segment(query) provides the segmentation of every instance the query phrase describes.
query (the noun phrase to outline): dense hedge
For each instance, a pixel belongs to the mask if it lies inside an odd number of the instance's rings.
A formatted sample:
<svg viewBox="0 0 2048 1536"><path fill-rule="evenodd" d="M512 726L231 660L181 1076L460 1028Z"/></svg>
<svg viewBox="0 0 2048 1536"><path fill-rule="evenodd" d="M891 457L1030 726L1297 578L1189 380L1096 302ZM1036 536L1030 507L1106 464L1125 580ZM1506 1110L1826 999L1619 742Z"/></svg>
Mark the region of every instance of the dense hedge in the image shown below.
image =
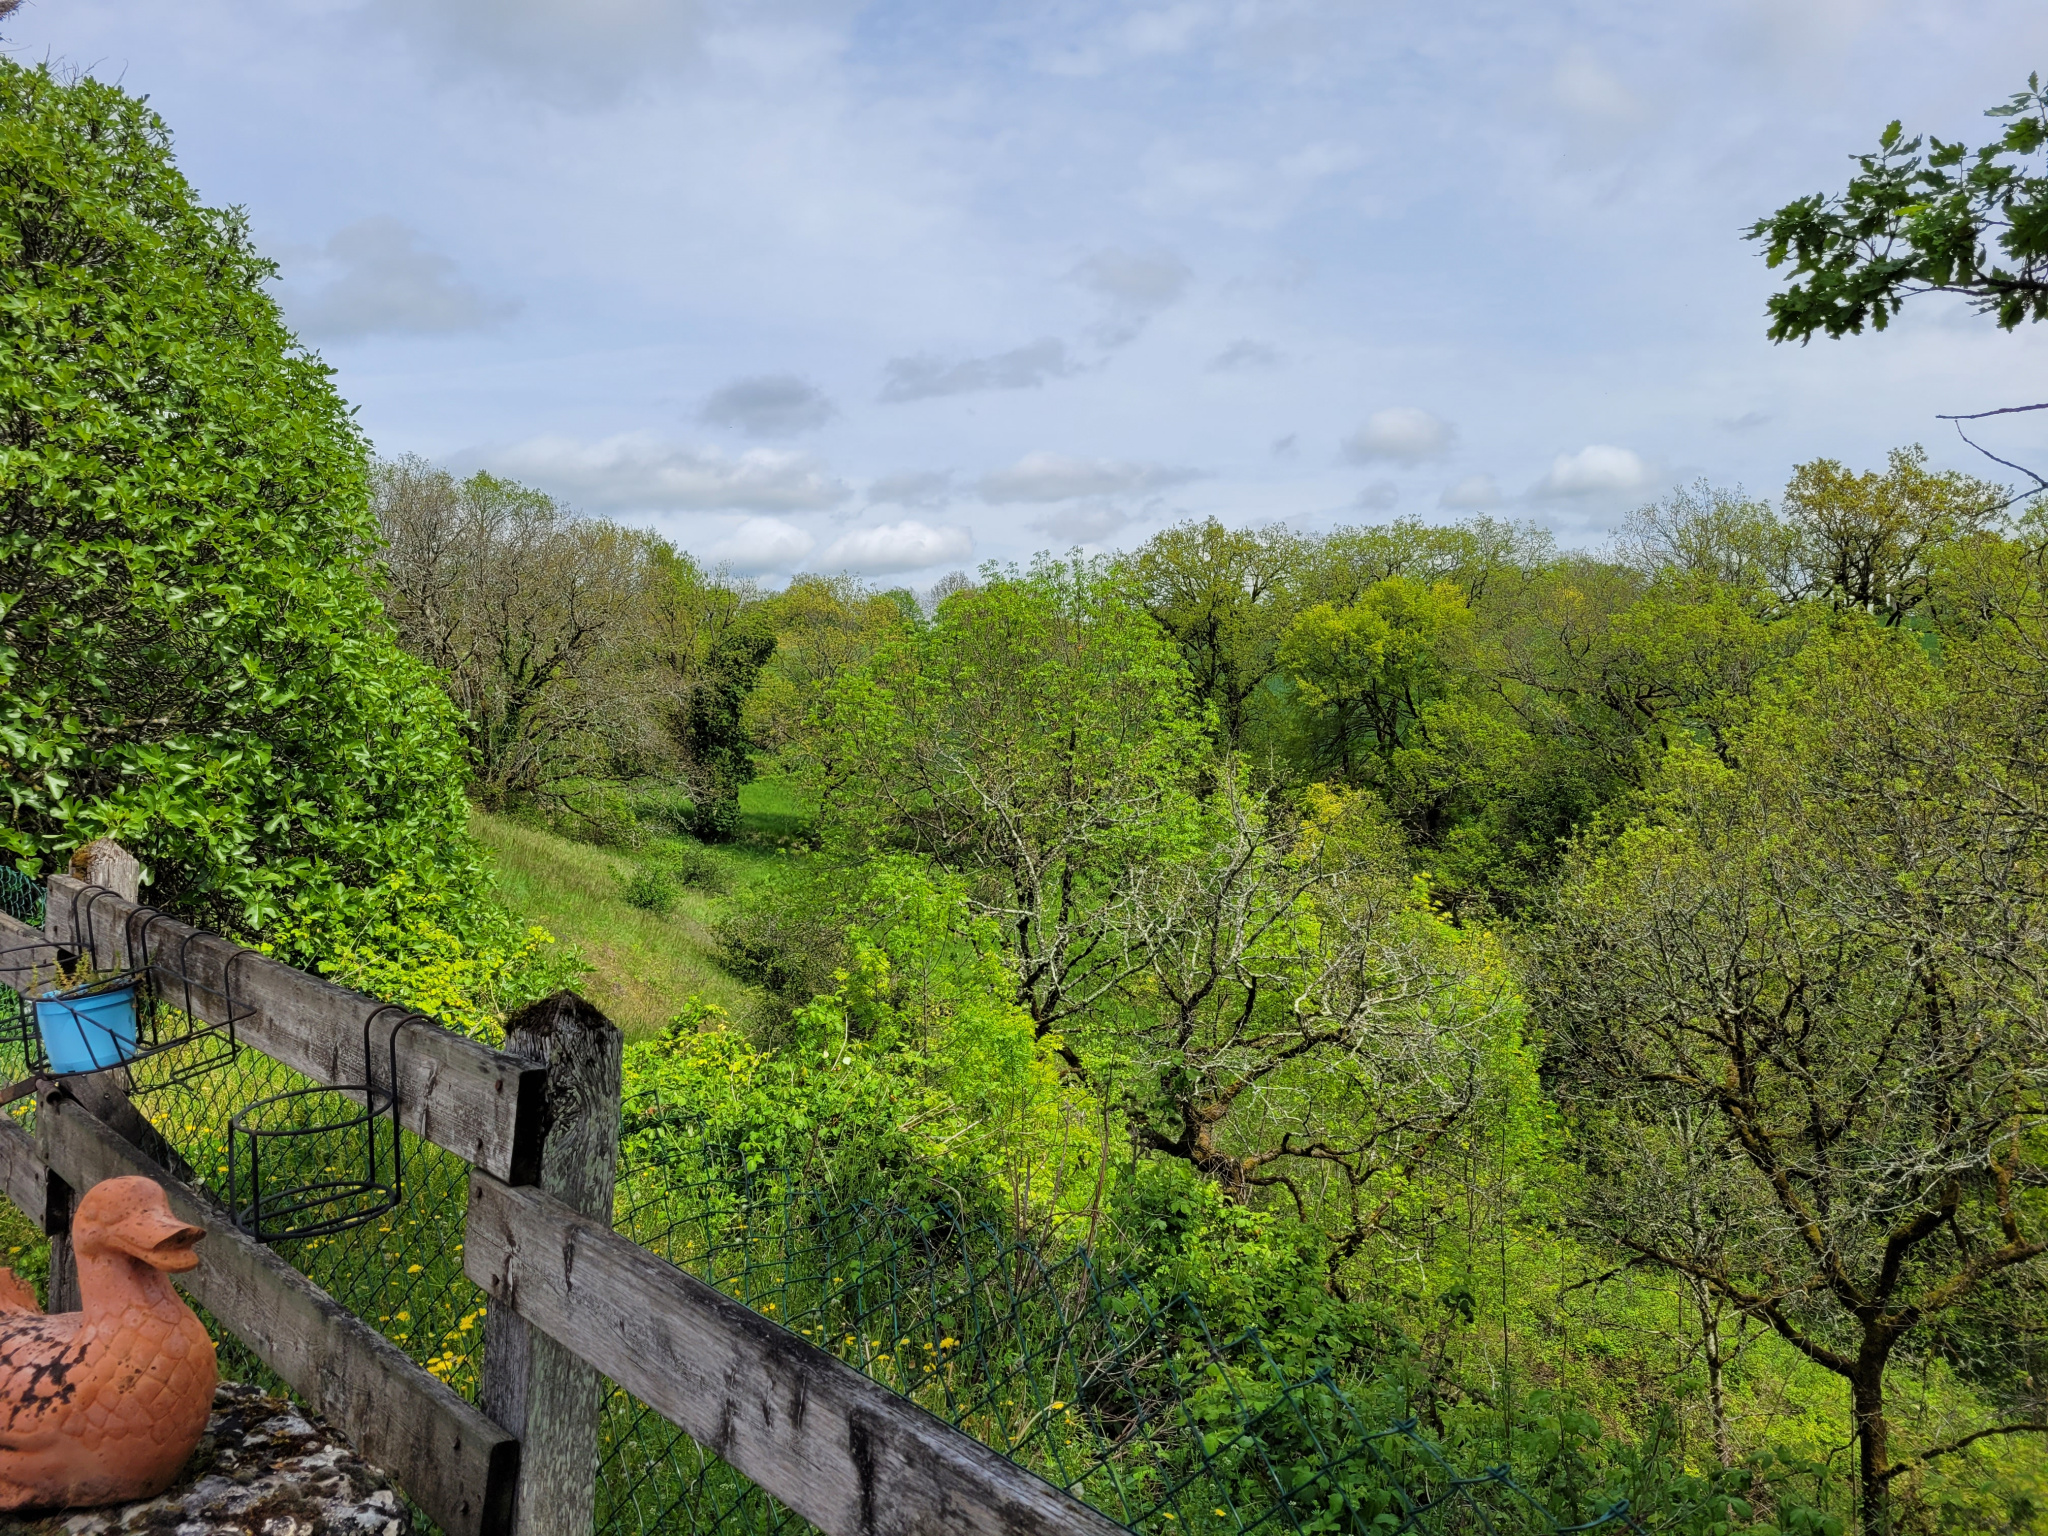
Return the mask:
<svg viewBox="0 0 2048 1536"><path fill-rule="evenodd" d="M371 886L398 869L433 883L468 870L463 765L450 707L420 666L392 643L361 568L376 533L366 491L367 444L321 362L297 344L264 286L275 267L256 253L240 211L204 208L174 164L167 127L141 100L103 83L0 60L0 780L7 794L0 854L32 870L93 836L115 835L145 858L155 899L251 929L320 891Z"/></svg>

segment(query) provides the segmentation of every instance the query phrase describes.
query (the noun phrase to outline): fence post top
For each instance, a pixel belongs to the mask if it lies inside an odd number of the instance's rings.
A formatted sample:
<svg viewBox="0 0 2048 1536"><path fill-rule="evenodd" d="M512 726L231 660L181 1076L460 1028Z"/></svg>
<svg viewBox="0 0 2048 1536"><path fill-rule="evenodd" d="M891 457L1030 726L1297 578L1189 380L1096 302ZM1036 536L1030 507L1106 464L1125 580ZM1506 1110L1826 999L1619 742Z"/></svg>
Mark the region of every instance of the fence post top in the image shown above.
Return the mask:
<svg viewBox="0 0 2048 1536"><path fill-rule="evenodd" d="M112 890L130 902L139 902L141 868L139 859L113 839L100 838L84 844L73 853L67 869L71 877L84 883Z"/></svg>
<svg viewBox="0 0 2048 1536"><path fill-rule="evenodd" d="M567 988L526 1006L505 1021L506 1052L531 1059L549 1055L553 1044L574 1042L579 1036L601 1036L621 1033L600 1009L576 992Z"/></svg>

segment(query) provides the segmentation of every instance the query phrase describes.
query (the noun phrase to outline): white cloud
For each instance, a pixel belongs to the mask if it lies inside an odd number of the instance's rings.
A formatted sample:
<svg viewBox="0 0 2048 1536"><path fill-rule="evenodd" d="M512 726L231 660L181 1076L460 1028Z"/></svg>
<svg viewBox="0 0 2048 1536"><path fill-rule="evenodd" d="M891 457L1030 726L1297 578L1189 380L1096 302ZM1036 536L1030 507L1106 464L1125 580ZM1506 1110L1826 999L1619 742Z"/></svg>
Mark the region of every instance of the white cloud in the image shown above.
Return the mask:
<svg viewBox="0 0 2048 1536"><path fill-rule="evenodd" d="M488 299L458 277L455 262L421 246L419 234L395 218L373 216L338 230L307 266L319 285L302 288L293 280L284 284L283 303L293 325L309 336L350 340L378 333L432 334L474 331L508 317L519 308L517 301Z"/></svg>
<svg viewBox="0 0 2048 1536"><path fill-rule="evenodd" d="M1390 461L1411 465L1444 455L1457 440L1454 426L1423 410L1411 407L1401 407L1377 411L1355 432L1342 442L1344 456L1355 463Z"/></svg>
<svg viewBox="0 0 2048 1536"><path fill-rule="evenodd" d="M1275 367L1282 361L1281 354L1269 344L1252 338L1239 338L1210 360L1207 366L1211 371L1251 371Z"/></svg>
<svg viewBox="0 0 2048 1536"><path fill-rule="evenodd" d="M729 426L756 437L785 437L820 428L838 413L834 404L818 387L794 375L764 375L738 379L710 395L700 413L700 419L712 425Z"/></svg>
<svg viewBox="0 0 2048 1536"><path fill-rule="evenodd" d="M1631 127L1648 115L1643 101L1582 45L1568 50L1554 70L1550 82L1553 100L1583 126L1610 129Z"/></svg>
<svg viewBox="0 0 2048 1536"><path fill-rule="evenodd" d="M871 504L894 504L912 508L930 508L942 505L952 498L952 478L950 472L917 472L907 471L878 477L867 486L867 501Z"/></svg>
<svg viewBox="0 0 2048 1536"><path fill-rule="evenodd" d="M1399 500L1399 489L1393 481L1383 479L1372 482L1362 489L1352 504L1355 509L1365 511L1383 511L1391 509Z"/></svg>
<svg viewBox="0 0 2048 1536"><path fill-rule="evenodd" d="M810 552L816 542L809 533L783 520L770 517L756 517L744 520L728 534L704 551L712 563L728 566L739 575L760 575L789 569Z"/></svg>
<svg viewBox="0 0 2048 1536"><path fill-rule="evenodd" d="M935 527L910 519L896 523L846 532L811 563L817 568L875 575L916 570L942 563L964 560L972 554L973 540L967 528L957 526Z"/></svg>
<svg viewBox="0 0 2048 1536"><path fill-rule="evenodd" d="M1463 478L1445 489L1438 500L1441 507L1454 510L1482 510L1498 506L1503 499L1493 477L1487 474L1475 474Z"/></svg>
<svg viewBox="0 0 2048 1536"><path fill-rule="evenodd" d="M762 512L823 510L843 502L850 490L804 454L757 448L737 455L670 445L643 434L624 434L589 443L552 435L464 456L502 473L534 482L590 510L730 510Z"/></svg>
<svg viewBox="0 0 2048 1536"><path fill-rule="evenodd" d="M992 503L1046 503L1088 496L1125 494L1155 489L1196 478L1193 471L1165 466L1099 459L1082 459L1042 452L1026 454L1013 465L985 476L977 487L982 500Z"/></svg>
<svg viewBox="0 0 2048 1536"><path fill-rule="evenodd" d="M952 360L926 354L893 358L885 366L885 381L878 399L889 404L977 391L1037 388L1047 381L1075 372L1062 341L1049 337L1007 352L986 357Z"/></svg>
<svg viewBox="0 0 2048 1536"><path fill-rule="evenodd" d="M1629 449L1608 445L1590 445L1573 454L1558 454L1550 470L1533 489L1533 494L1548 497L1572 497L1632 491L1642 488L1650 478L1649 468L1639 456Z"/></svg>
<svg viewBox="0 0 2048 1536"><path fill-rule="evenodd" d="M1069 543L1101 543L1135 520L1131 514L1112 502L1096 502L1062 508L1028 524L1030 528Z"/></svg>

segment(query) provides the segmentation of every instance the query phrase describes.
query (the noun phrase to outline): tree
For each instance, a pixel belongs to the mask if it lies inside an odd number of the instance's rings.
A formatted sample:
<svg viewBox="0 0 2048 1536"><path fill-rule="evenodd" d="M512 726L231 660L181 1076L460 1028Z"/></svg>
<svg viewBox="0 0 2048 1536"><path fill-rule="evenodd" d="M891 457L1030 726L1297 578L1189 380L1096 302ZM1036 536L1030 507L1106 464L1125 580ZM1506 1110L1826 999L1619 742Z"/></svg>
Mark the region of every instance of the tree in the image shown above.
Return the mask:
<svg viewBox="0 0 2048 1536"><path fill-rule="evenodd" d="M1439 527L1408 517L1386 525L1339 527L1302 550L1299 584L1303 603L1328 602L1340 607L1355 603L1367 588L1390 577L1405 576L1427 585L1449 581L1474 605L1490 601L1547 567L1556 558L1551 534L1533 524L1516 524L1482 516Z"/></svg>
<svg viewBox="0 0 2048 1536"><path fill-rule="evenodd" d="M629 775L662 757L631 651L645 620L646 591L654 580L655 541L644 533L574 516L543 492L481 472L461 482L418 459L378 465L373 476L376 513L384 544L377 561L389 620L405 648L438 671L463 720L476 796L494 810L520 799L559 801L584 780Z"/></svg>
<svg viewBox="0 0 2048 1536"><path fill-rule="evenodd" d="M1042 1038L1084 1018L1144 964L1127 939L1140 871L1184 846L1193 824L1195 779L1209 756L1204 727L1178 656L1122 575L1100 564L1041 560L1027 571L985 571L982 586L952 592L923 630L903 632L824 691L801 745L788 756L820 802L822 826L831 844L853 856L881 847L909 848L968 875L969 898L1003 933L1020 1001Z"/></svg>
<svg viewBox="0 0 2048 1536"><path fill-rule="evenodd" d="M1401 751L1427 738L1432 707L1457 688L1461 652L1471 632L1471 614L1461 591L1447 580L1428 585L1408 576L1392 576L1372 584L1349 606L1318 603L1297 616L1278 648L1277 663L1293 681L1308 727L1308 754L1315 768L1352 784L1386 782Z"/></svg>
<svg viewBox="0 0 2048 1536"><path fill-rule="evenodd" d="M1627 514L1615 542L1619 561L1650 581L1668 572L1732 589L1768 615L1794 602L1804 591L1796 538L1768 502L1748 499L1741 491L1721 489L1703 480Z"/></svg>
<svg viewBox="0 0 2048 1536"><path fill-rule="evenodd" d="M651 573L631 652L617 682L659 717L675 758L662 766L678 774L692 798L691 830L708 841L732 836L739 823L738 789L754 775L754 752L760 744L752 706L763 663L776 648L776 637L751 585L707 575L692 558L656 540L650 549Z"/></svg>
<svg viewBox="0 0 2048 1536"><path fill-rule="evenodd" d="M1948 689L1918 646L1861 618L1801 655L1797 670L1735 735L1732 766L1688 741L1676 745L1654 779L1647 809L1611 841L1587 841L1574 856L1537 949L1537 996L1553 1041L1550 1066L1581 1129L1587 1172L1587 1219L1624 1251L1700 1285L1846 1382L1856 1429L1865 1529L1886 1532L1896 1480L1989 1435L2048 1430L2048 1412L2022 1388L2014 1417L1899 1457L1893 1448L1886 1379L1896 1360L1971 1331L2017 1342L2030 1324L2026 1285L2048 1248L2048 1030L2040 966L2048 919L2040 827L2012 813L2015 796L1968 698ZM1710 1182L1676 1178L1669 1126L1692 1118L1711 1125L1717 1160ZM1994 1359L1959 1362L2009 1398ZM1703 1242L1694 1196L1705 1196L1714 1239Z"/></svg>
<svg viewBox="0 0 2048 1536"><path fill-rule="evenodd" d="M1925 469L1925 453L1918 446L1891 451L1886 472L1853 475L1831 459L1798 466L1784 496L1785 519L1796 540L1798 562L1806 577L1806 591L1895 625L1904 622L1929 596L1938 551L1981 530L2008 499L2003 488L1954 472L1932 473Z"/></svg>
<svg viewBox="0 0 2048 1536"><path fill-rule="evenodd" d="M1117 1051L1140 1085L1127 1093L1127 1110L1140 1146L1190 1165L1239 1200L1276 1196L1323 1234L1326 1281L1341 1296L1346 1268L1372 1236L1395 1224L1434 1157L1484 1101L1503 1111L1504 1074L1531 1070L1514 1037L1516 998L1502 971L1487 966L1483 939L1465 946L1416 890L1399 832L1375 814L1368 797L1318 791L1301 819L1279 817L1253 804L1233 768L1208 810L1202 837L1186 854L1139 872L1130 927L1147 963L1141 984L1134 986Z"/></svg>
<svg viewBox="0 0 2048 1536"><path fill-rule="evenodd" d="M1281 526L1257 531L1228 529L1214 519L1178 525L1152 537L1137 553L1132 564L1150 612L1179 648L1198 696L1213 705L1217 716L1219 752L1236 755L1246 748L1253 697L1277 674L1276 650L1295 607L1287 585L1300 564L1301 541Z"/></svg>
<svg viewBox="0 0 2048 1536"><path fill-rule="evenodd" d="M1795 281L1769 301L1771 339L1807 341L1818 330L1833 338L1862 330L1867 322L1882 331L1908 296L1928 292L1959 293L2007 330L2048 317L2048 173L2028 174L2027 161L2048 147L2048 97L2037 74L2029 76L2028 87L1985 115L2007 121L2002 135L1973 151L1963 143L1906 135L1896 120L1881 133L1877 152L1857 157L1860 170L1840 197L1817 193L1797 200L1751 226L1746 238L1766 242L1766 262L1773 270L1789 262Z"/></svg>
<svg viewBox="0 0 2048 1536"><path fill-rule="evenodd" d="M142 102L109 85L0 60L0 635L0 769L9 802L0 848L33 867L97 835L117 836L145 859L154 897L242 929L271 922L291 898L406 870L437 880L472 870L454 719L428 675L392 645L362 570L377 537L366 494L364 441L319 360L296 345L266 288L276 269L256 253L240 213L203 208L173 164L167 127Z"/></svg>
<svg viewBox="0 0 2048 1536"><path fill-rule="evenodd" d="M745 727L745 702L778 641L766 615L757 608L740 609L709 641L700 679L690 693L677 731L690 769L694 807L691 829L708 842L730 839L740 827L739 789L754 776L754 744Z"/></svg>
<svg viewBox="0 0 2048 1536"><path fill-rule="evenodd" d="M880 647L924 622L920 610L914 623L895 593L874 593L852 578L804 575L794 578L783 591L762 600L762 613L775 634L775 650L746 704L746 727L764 751L778 754L801 739L806 714L838 679L869 662Z"/></svg>

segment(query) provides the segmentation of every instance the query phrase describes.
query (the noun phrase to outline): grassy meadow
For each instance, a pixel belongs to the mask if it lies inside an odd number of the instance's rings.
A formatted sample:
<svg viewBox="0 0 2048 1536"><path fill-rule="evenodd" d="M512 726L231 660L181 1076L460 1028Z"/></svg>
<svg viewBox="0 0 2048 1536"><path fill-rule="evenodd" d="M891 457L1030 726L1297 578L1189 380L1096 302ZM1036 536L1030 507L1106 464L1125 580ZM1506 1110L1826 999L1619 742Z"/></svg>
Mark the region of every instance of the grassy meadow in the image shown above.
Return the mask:
<svg viewBox="0 0 2048 1536"><path fill-rule="evenodd" d="M716 1003L740 1022L752 1018L759 993L731 976L717 964L712 926L723 903L747 884L774 877L786 846L801 832L803 813L778 782L765 781L745 786L741 798L745 819L740 839L720 847L705 847L686 838L650 834L636 849L601 847L559 835L531 821L477 812L471 830L490 852L496 897L510 912L544 927L593 967L579 988L634 1040L659 1032L691 993ZM638 872L666 867L684 855L708 874L703 883L678 884L667 913L636 907L626 898L628 884Z"/></svg>

